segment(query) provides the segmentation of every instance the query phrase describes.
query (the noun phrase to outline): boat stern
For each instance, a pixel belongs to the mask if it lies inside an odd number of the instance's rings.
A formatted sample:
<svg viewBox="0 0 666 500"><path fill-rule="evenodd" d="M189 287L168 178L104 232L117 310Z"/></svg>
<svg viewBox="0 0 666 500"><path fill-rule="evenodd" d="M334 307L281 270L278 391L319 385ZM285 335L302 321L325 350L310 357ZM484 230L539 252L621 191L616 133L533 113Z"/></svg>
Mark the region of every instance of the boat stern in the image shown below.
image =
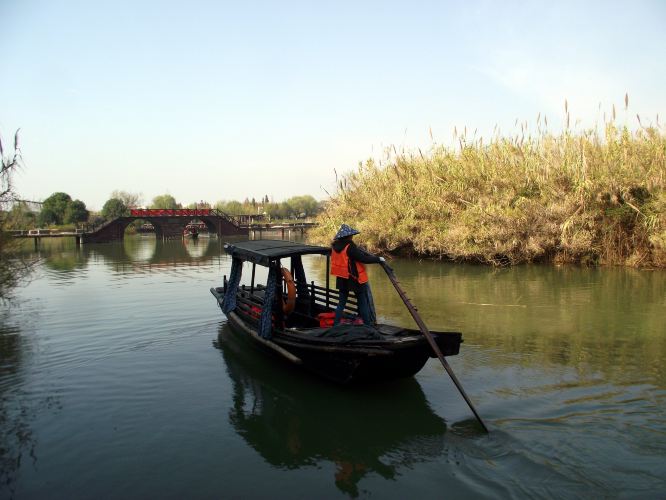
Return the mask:
<svg viewBox="0 0 666 500"><path fill-rule="evenodd" d="M436 343L444 356L451 356L459 354L460 345L463 341L461 332L431 332ZM434 358L438 356L431 349L430 356Z"/></svg>

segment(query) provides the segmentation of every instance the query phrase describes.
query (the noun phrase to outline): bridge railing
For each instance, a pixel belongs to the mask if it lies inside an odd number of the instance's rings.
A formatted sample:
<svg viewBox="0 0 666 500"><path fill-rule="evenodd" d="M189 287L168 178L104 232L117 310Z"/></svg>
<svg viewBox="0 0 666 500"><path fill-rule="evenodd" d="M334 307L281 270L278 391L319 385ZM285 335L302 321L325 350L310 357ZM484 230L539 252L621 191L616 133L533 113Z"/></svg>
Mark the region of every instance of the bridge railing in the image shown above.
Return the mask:
<svg viewBox="0 0 666 500"><path fill-rule="evenodd" d="M240 219L236 217L217 209L210 209L213 214L218 216L226 220L232 224L237 227L240 227L241 225Z"/></svg>
<svg viewBox="0 0 666 500"><path fill-rule="evenodd" d="M130 215L136 217L162 217L166 216L173 217L193 217L214 215L214 209L130 209Z"/></svg>
<svg viewBox="0 0 666 500"><path fill-rule="evenodd" d="M239 228L240 224L239 219L217 209L204 208L196 209L147 209L139 208L139 209L130 209L130 216L135 217L189 217L214 216L221 217Z"/></svg>

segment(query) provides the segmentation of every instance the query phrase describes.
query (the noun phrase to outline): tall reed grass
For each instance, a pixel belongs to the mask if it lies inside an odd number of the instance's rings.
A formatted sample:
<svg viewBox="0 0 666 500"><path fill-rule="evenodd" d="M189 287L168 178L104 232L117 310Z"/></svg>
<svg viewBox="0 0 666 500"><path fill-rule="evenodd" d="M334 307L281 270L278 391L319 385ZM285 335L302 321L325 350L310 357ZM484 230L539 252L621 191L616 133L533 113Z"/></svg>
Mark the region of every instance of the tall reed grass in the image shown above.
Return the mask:
<svg viewBox="0 0 666 500"><path fill-rule="evenodd" d="M361 229L360 241L371 251L403 254L505 265L539 261L666 267L666 137L660 125L631 129L616 124L614 117L599 129L573 131L569 128L567 111L567 126L559 135L544 131L541 119L537 119L537 133L530 135L525 124L521 126L521 132L511 137L496 136L487 143L480 139L469 140L466 133L458 135L456 147L436 145L427 153L392 153L383 166L373 159L360 164L358 170L339 178L337 189L319 218L320 226L310 235L316 242L327 243L341 223L348 223Z"/></svg>

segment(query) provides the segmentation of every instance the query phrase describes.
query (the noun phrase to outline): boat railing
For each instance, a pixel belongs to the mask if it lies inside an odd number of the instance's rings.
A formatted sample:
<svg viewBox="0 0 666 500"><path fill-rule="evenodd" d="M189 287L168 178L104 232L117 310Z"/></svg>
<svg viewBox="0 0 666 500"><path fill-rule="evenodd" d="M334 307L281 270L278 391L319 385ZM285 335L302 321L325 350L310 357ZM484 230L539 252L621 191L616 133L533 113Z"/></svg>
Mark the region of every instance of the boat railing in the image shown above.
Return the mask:
<svg viewBox="0 0 666 500"><path fill-rule="evenodd" d="M335 309L338 305L340 293L337 289L328 289L313 282L308 286L309 298L296 296L297 301L302 303L309 299L309 310L307 311L311 317L315 317L317 311ZM258 322L260 311L264 305L263 295L265 290L263 287L256 287L253 289L246 285L242 285L237 296L237 310L247 319L253 322ZM346 303L345 311L354 314L358 314L358 307L356 297L352 294L350 294Z"/></svg>
<svg viewBox="0 0 666 500"><path fill-rule="evenodd" d="M339 301L340 292L336 289L328 289L324 287L316 285L312 281L310 288L311 299L320 304L329 307L335 308ZM357 301L354 295L349 295L347 301L346 308L354 311L352 312L357 312Z"/></svg>
<svg viewBox="0 0 666 500"><path fill-rule="evenodd" d="M258 322L260 314L260 312L264 305L263 299L245 289L246 290L240 290L241 293L237 294L237 301L236 310L247 319L253 322Z"/></svg>

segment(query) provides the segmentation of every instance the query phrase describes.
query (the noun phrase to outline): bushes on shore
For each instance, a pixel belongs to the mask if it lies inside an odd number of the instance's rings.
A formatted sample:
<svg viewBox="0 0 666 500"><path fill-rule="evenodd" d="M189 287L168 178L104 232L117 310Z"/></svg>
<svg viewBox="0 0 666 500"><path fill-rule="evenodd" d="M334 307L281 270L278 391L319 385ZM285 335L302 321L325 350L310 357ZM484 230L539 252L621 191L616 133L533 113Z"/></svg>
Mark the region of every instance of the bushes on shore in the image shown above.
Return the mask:
<svg viewBox="0 0 666 500"><path fill-rule="evenodd" d="M660 129L651 127L634 131L607 122L604 131L563 132L559 135L541 133L535 137L524 135L510 138L496 137L486 145L482 139L470 141L460 136L458 147L435 146L428 154L393 154L384 167L370 159L338 182L338 190L319 217L320 227L311 234L320 243L328 242L342 221L356 226L363 232L358 238L372 251L415 255L504 265L538 261L666 267L666 137Z"/></svg>

